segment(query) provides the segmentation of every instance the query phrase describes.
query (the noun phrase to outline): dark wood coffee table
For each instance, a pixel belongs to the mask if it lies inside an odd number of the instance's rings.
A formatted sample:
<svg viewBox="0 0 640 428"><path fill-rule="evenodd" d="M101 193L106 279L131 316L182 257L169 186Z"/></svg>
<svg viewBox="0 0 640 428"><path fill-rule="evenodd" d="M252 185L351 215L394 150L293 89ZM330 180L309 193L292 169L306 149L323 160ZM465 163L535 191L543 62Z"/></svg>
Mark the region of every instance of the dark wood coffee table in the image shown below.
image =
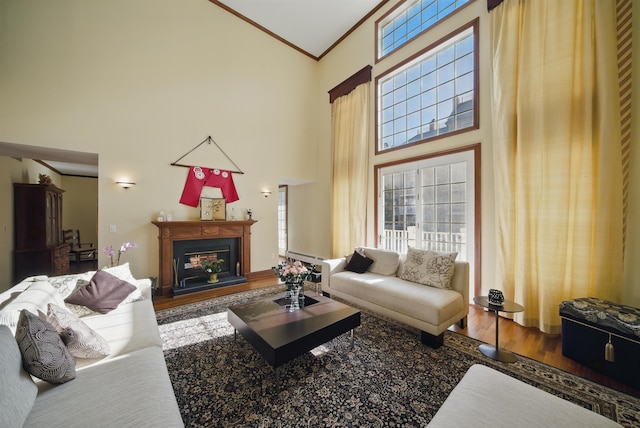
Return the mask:
<svg viewBox="0 0 640 428"><path fill-rule="evenodd" d="M234 335L238 332L260 353L275 370L276 388L279 388L280 366L346 332L351 332L351 345L353 349L354 339L353 330L361 324L361 312L356 309L321 295L305 293L305 306L291 313L282 303L286 293L281 293L276 295L233 306L227 309L228 321L235 328Z"/></svg>

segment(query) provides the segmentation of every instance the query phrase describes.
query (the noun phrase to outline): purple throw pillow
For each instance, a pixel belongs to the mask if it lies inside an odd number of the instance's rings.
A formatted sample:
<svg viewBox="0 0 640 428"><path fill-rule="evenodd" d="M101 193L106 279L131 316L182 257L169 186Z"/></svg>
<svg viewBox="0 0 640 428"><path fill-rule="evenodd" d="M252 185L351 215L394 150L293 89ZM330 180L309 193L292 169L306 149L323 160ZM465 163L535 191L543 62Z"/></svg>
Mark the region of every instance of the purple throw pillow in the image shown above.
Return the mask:
<svg viewBox="0 0 640 428"><path fill-rule="evenodd" d="M114 276L107 272L100 270L91 278L89 285L80 288L74 292L65 299L65 303L67 303L85 306L94 311L105 314L116 308L131 293L136 290L135 286Z"/></svg>

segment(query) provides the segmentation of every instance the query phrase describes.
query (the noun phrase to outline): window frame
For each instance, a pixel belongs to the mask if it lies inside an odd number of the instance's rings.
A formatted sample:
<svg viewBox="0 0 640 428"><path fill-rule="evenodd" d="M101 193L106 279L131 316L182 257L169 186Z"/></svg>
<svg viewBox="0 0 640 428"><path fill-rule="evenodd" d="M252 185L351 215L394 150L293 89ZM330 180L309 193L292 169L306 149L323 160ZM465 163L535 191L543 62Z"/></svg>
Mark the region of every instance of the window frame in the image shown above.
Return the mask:
<svg viewBox="0 0 640 428"><path fill-rule="evenodd" d="M278 190L278 197L277 220L278 248L278 253L279 257L285 257L289 250L288 243L288 217L288 185L279 185ZM281 209L280 208L280 193L284 194L284 230L280 226L281 221L280 216ZM284 238L285 246L284 251L280 246L280 242L283 238L281 235L282 231L284 231Z"/></svg>
<svg viewBox="0 0 640 428"><path fill-rule="evenodd" d="M394 53L405 47L424 34L456 14L461 10L473 3L477 0L469 0L464 4L457 8L447 15L421 30L403 43L386 54L382 54L382 36L383 26L396 19L399 15L408 10L422 0L405 0L401 1L375 21L374 29L375 35L375 64L387 58Z"/></svg>
<svg viewBox="0 0 640 428"><path fill-rule="evenodd" d="M479 18L477 18L462 26L402 61L380 74L376 76L375 81L375 130L375 153L376 155L410 147L447 137L479 129L479 100L480 96L479 85ZM473 40L473 123L471 126L445 133L417 140L413 142L385 149L381 148L380 135L380 126L382 111L380 111L380 95L379 82L400 69L415 61L427 53L434 50L450 41L462 33L472 28Z"/></svg>
<svg viewBox="0 0 640 428"><path fill-rule="evenodd" d="M380 220L380 208L379 203L383 189L383 185L380 181L382 169L397 166L404 164L417 163L429 159L437 158L465 152L472 152L473 160L473 208L473 226L474 230L473 239L473 248L467 248L467 252L473 254L473 265L472 267L473 277L469 280L474 282L470 286L470 296L479 295L481 291L481 216L481 143L477 143L469 145L409 158L400 159L395 161L373 165L374 181L374 234L376 241L376 248L379 244L379 239L381 231L379 230ZM417 199L416 208L420 205L419 199Z"/></svg>

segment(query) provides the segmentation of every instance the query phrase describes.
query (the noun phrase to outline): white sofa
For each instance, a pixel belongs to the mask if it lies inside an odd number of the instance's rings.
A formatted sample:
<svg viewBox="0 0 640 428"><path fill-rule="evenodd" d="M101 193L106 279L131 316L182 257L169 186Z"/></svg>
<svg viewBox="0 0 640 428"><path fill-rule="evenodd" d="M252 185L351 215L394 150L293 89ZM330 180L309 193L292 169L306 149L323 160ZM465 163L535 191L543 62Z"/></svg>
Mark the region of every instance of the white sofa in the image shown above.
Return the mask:
<svg viewBox="0 0 640 428"><path fill-rule="evenodd" d="M455 428L478 427L496 428L519 427L546 427L619 428L621 425L605 417L483 365L473 365L467 372L445 401L428 425L429 428Z"/></svg>
<svg viewBox="0 0 640 428"><path fill-rule="evenodd" d="M70 286L61 284L73 284L75 279L91 279L92 273L52 278L40 277L28 278L0 295L0 319L4 318L7 328L0 326L0 397L0 426L5 427L178 427L184 427L169 377L162 349L162 344L151 299L151 282L147 280L134 280L140 295L132 302L124 302L107 314L91 313L79 319L105 339L110 348L110 354L100 359L76 359L76 378L56 386L31 376L24 370L15 337L16 326L6 321L18 307L23 306L31 312L45 313L50 297L38 298L20 305L20 296L25 296L30 285L36 282L53 282L60 287L55 289L64 298L72 291Z"/></svg>
<svg viewBox="0 0 640 428"><path fill-rule="evenodd" d="M323 260L321 281L323 294L341 299L418 329L421 331L421 341L435 349L442 345L444 332L451 324L458 323L463 329L469 309L469 262L455 261L455 266L449 289L425 285L399 278L406 263L406 255L391 251L367 247L361 247L367 257L375 261L364 274L345 270L347 263L347 257Z"/></svg>

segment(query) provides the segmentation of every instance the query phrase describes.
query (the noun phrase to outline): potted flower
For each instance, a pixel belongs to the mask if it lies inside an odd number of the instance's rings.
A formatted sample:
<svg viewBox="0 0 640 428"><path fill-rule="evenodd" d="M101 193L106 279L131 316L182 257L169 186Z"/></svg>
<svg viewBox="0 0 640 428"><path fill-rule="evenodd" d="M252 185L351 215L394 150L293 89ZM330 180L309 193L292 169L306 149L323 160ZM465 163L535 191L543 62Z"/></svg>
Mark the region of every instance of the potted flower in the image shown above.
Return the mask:
<svg viewBox="0 0 640 428"><path fill-rule="evenodd" d="M109 267L114 267L119 265L120 261L121 255L130 249L133 249L137 247L137 244L133 242L124 242L121 246L117 253L117 257L114 262L114 256L116 253L113 247L111 246L104 247L103 250L109 258Z"/></svg>
<svg viewBox="0 0 640 428"><path fill-rule="evenodd" d="M221 269L221 265L224 261L224 259L212 258L200 258L200 265L203 271L209 274L209 283L213 283L218 282L217 276Z"/></svg>

